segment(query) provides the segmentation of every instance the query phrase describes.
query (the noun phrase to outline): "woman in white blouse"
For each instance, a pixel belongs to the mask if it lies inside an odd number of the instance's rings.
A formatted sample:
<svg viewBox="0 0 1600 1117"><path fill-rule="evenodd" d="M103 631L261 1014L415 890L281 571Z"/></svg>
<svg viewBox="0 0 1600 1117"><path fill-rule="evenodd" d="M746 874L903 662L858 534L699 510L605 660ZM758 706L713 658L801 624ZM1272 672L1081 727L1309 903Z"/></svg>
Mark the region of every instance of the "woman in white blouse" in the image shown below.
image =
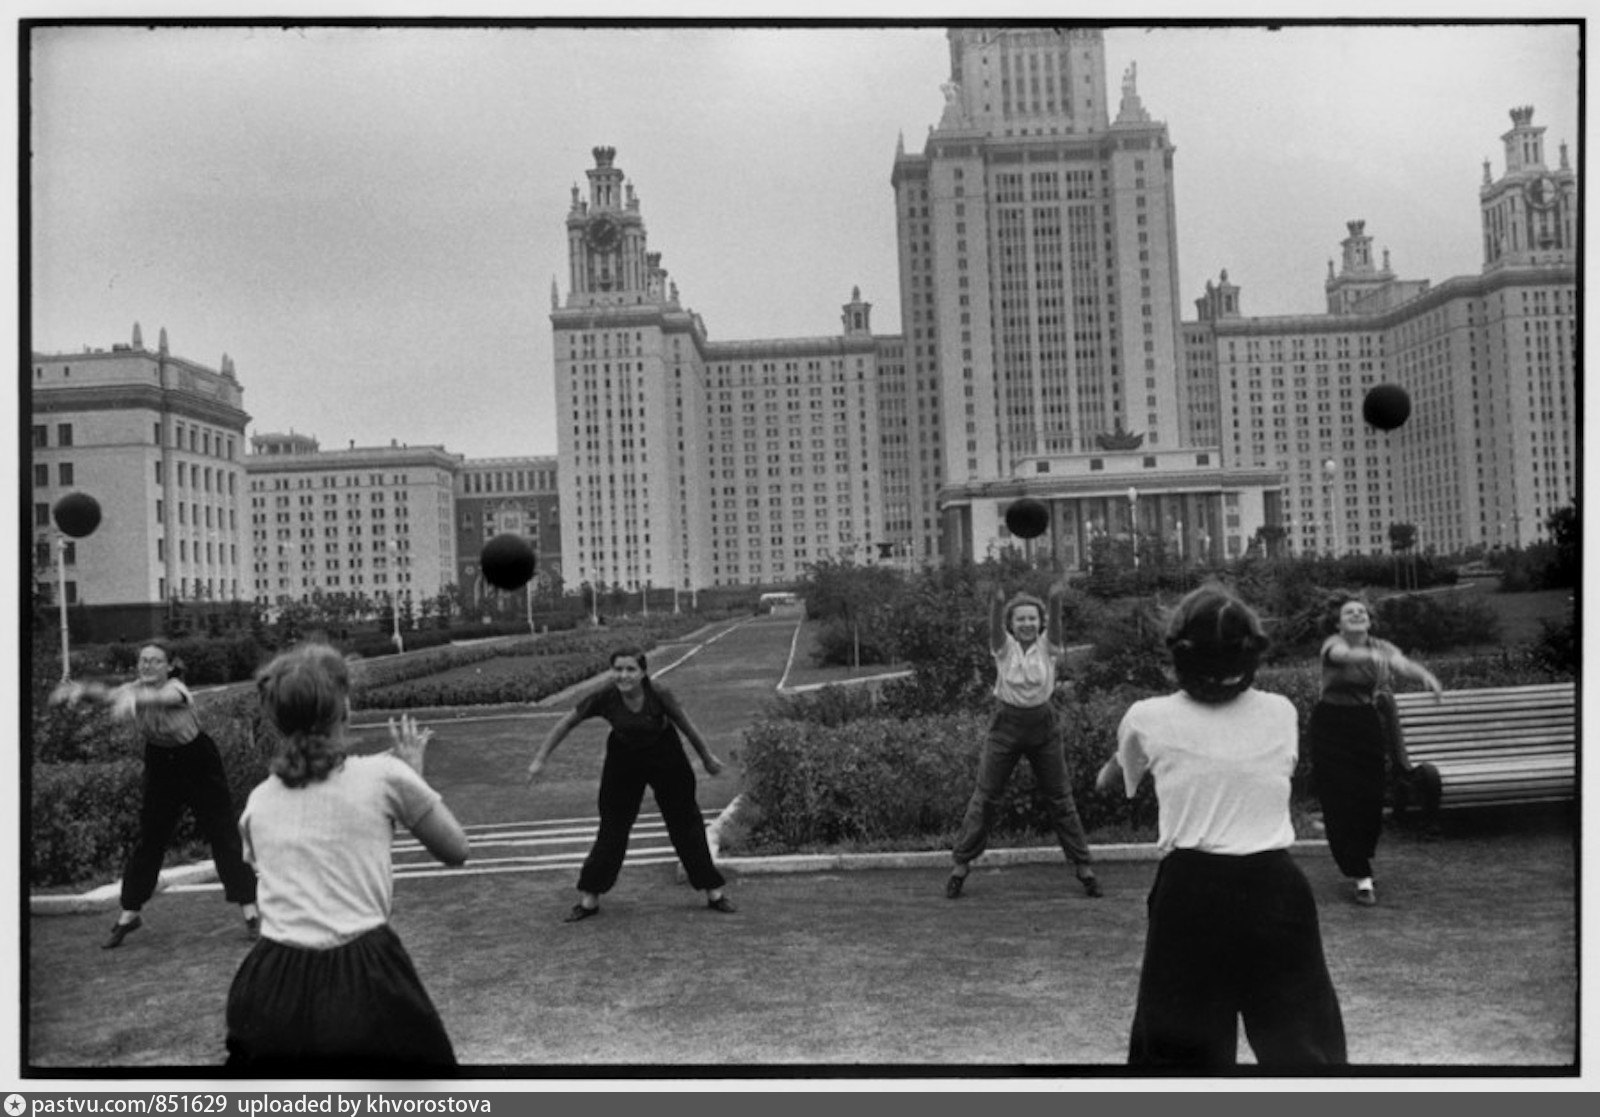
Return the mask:
<svg viewBox="0 0 1600 1117"><path fill-rule="evenodd" d="M1255 690L1252 684L1267 639L1255 612L1224 588L1209 584L1182 599L1165 634L1180 690L1132 704L1119 725L1117 754L1100 769L1096 787L1108 792L1120 784L1131 799L1147 772L1153 777L1158 801L1158 844L1162 857L1148 903L1148 930L1129 1051L1130 1064L1217 1070L1236 1066L1239 1019L1260 1066L1315 1067L1347 1062L1341 1010L1326 967L1314 895L1289 850L1295 838L1289 813L1290 783L1298 757L1298 718L1288 698Z"/></svg>
<svg viewBox="0 0 1600 1117"><path fill-rule="evenodd" d="M953 869L945 887L948 899L959 898L973 861L984 851L995 814L1017 762L1026 757L1049 808L1056 835L1087 896L1102 896L1084 829L1071 792L1069 772L1052 698L1056 683L1057 663L1064 651L1061 616L1063 588L1052 589L1049 608L1036 597L1021 592L1008 601L998 585L991 601L990 644L996 663L996 708L980 758L976 784L952 853Z"/></svg>

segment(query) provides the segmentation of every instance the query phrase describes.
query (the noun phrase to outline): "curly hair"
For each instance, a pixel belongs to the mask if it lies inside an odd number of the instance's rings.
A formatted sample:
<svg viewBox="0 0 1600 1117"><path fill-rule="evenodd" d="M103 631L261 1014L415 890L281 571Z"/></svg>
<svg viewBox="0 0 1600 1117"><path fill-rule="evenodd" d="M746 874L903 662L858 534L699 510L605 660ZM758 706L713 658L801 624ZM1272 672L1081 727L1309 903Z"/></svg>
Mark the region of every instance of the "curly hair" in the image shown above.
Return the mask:
<svg viewBox="0 0 1600 1117"><path fill-rule="evenodd" d="M1035 595L1025 592L1018 592L1005 603L1003 613L1003 626L1005 631L1014 635L1013 628L1013 617L1016 609L1026 606L1032 606L1036 608L1042 630L1048 624L1048 615L1045 603Z"/></svg>
<svg viewBox="0 0 1600 1117"><path fill-rule="evenodd" d="M1252 685L1263 654L1269 642L1262 625L1254 611L1230 591L1213 582L1190 592L1176 607L1167 627L1165 642L1172 658L1179 685L1195 701L1216 705L1232 700Z"/></svg>
<svg viewBox="0 0 1600 1117"><path fill-rule="evenodd" d="M1359 603L1366 608L1370 618L1375 620L1373 602L1365 592L1355 590L1333 590L1326 594L1323 603L1324 610L1322 619L1325 636L1339 632L1341 613L1345 605L1352 602Z"/></svg>
<svg viewBox="0 0 1600 1117"><path fill-rule="evenodd" d="M263 711L281 736L281 745L271 764L271 770L287 787L298 788L324 779L343 763L346 755L343 728L347 714L350 679L348 666L337 650L327 644L307 643L280 654L257 674L257 687Z"/></svg>

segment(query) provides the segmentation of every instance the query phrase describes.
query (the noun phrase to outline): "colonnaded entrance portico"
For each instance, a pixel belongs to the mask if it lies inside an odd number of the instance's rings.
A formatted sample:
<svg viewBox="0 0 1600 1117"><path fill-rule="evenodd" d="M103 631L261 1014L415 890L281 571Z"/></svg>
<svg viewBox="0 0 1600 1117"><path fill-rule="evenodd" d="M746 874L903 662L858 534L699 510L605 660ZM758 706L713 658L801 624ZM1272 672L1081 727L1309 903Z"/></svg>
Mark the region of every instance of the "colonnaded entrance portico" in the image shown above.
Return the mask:
<svg viewBox="0 0 1600 1117"><path fill-rule="evenodd" d="M948 486L938 494L945 554L956 561L982 561L1008 547L1018 547L1035 560L1062 570L1087 569L1098 540L1117 541L1132 548L1133 561L1208 565L1244 556L1262 526L1282 524L1284 474L1272 469L1229 469L1210 464L1221 456L1215 451L1187 449L1154 453L1108 453L1028 460L1010 477ZM1043 501L1050 514L1044 534L1026 542L1009 533L1004 514L1011 504L1025 497Z"/></svg>

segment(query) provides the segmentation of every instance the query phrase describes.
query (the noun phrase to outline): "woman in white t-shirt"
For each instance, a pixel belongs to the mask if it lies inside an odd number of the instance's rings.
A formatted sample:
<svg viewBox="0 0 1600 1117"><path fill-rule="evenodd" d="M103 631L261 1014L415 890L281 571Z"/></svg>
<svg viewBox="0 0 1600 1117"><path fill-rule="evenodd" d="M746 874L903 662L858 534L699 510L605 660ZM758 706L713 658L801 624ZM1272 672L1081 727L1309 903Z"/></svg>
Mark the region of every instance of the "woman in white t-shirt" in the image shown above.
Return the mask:
<svg viewBox="0 0 1600 1117"><path fill-rule="evenodd" d="M372 756L346 756L349 670L337 650L313 643L278 656L257 676L264 713L283 738L269 777L252 792L239 823L247 858L258 870L262 938L243 961L232 983L227 1006L228 1069L248 1075L325 1073L425 1077L453 1073L456 1063L452 1045L401 941L389 925L393 886L391 854L394 827L403 825L442 863L460 866L470 854L465 831L421 773L431 730L419 729L408 716L390 724L393 751Z"/></svg>
<svg viewBox="0 0 1600 1117"><path fill-rule="evenodd" d="M1154 778L1159 807L1158 844L1162 857L1148 903L1148 930L1129 1051L1129 1064L1218 1070L1236 1066L1239 1020L1260 1065L1286 1068L1337 1065L1347 1061L1341 1010L1326 967L1314 894L1289 850L1295 838L1289 814L1290 783L1298 757L1296 709L1287 698L1252 688L1267 638L1255 613L1221 586L1209 585L1190 593L1178 606L1165 633L1180 691L1132 704L1118 728L1118 753L1101 768L1096 785L1105 792L1121 785L1131 799L1147 772Z"/></svg>
<svg viewBox="0 0 1600 1117"><path fill-rule="evenodd" d="M1100 897L1103 891L1092 867L1092 856L1071 790L1070 775L1052 698L1056 683L1057 661L1064 652L1061 613L1064 591L1058 586L1051 591L1049 608L1032 594L1020 593L1008 600L997 585L991 602L990 645L996 663L995 710L979 761L977 780L952 852L953 869L946 883L946 896L954 900L961 895L972 862L984 852L995 814L1016 765L1025 757L1031 765L1037 786L1047 802L1058 840L1087 896Z"/></svg>

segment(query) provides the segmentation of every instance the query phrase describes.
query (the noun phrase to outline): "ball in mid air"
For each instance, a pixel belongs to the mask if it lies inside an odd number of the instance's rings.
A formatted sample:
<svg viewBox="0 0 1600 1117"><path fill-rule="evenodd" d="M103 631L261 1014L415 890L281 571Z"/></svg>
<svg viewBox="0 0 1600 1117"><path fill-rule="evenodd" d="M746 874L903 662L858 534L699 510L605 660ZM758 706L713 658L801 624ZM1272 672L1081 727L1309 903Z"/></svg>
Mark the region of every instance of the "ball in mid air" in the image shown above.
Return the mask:
<svg viewBox="0 0 1600 1117"><path fill-rule="evenodd" d="M101 507L94 497L82 492L72 492L60 498L53 507L52 515L57 526L65 535L75 538L84 538L93 533L101 522Z"/></svg>
<svg viewBox="0 0 1600 1117"><path fill-rule="evenodd" d="M492 585L503 590L514 590L526 585L534 576L536 564L534 552L526 540L516 534L504 533L494 537L485 544L480 554L480 566L486 580Z"/></svg>
<svg viewBox="0 0 1600 1117"><path fill-rule="evenodd" d="M1036 538L1044 533L1049 524L1049 512L1047 507L1041 500L1026 497L1012 503L1006 510L1004 517L1007 528L1014 535L1025 540Z"/></svg>
<svg viewBox="0 0 1600 1117"><path fill-rule="evenodd" d="M1396 384L1379 384L1370 389L1365 396L1362 407L1363 416L1366 422L1379 430L1392 431L1403 425L1409 417L1411 405L1407 392Z"/></svg>

